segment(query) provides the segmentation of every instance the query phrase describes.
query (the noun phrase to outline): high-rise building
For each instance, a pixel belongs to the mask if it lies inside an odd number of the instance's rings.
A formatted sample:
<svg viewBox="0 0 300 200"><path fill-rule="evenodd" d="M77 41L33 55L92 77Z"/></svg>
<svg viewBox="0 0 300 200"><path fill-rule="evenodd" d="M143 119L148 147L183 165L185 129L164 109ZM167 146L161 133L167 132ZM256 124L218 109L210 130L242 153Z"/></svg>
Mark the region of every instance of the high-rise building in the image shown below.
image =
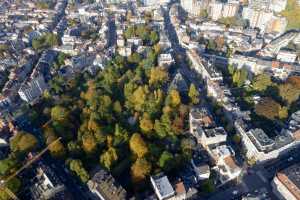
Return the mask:
<svg viewBox="0 0 300 200"><path fill-rule="evenodd" d="M270 9L271 9L275 12L280 12L284 10L286 8L287 4L287 0L272 0L271 2Z"/></svg>
<svg viewBox="0 0 300 200"><path fill-rule="evenodd" d="M249 20L250 27L253 28L258 28L263 32L265 31L266 27L270 21L273 17L273 13L272 11L268 11L260 10L248 7L245 7L243 10L242 17L245 19Z"/></svg>
<svg viewBox="0 0 300 200"><path fill-rule="evenodd" d="M202 1L200 0L181 0L180 2L183 9L188 13L192 15L199 15L201 11L202 7Z"/></svg>
<svg viewBox="0 0 300 200"><path fill-rule="evenodd" d="M213 20L217 20L222 17L223 3L219 2L213 2L215 3L211 3L209 7L209 15L212 19Z"/></svg>
<svg viewBox="0 0 300 200"><path fill-rule="evenodd" d="M222 12L222 16L225 17L232 17L236 16L237 13L239 8L239 3L237 2L235 3L228 3L224 4Z"/></svg>
<svg viewBox="0 0 300 200"><path fill-rule="evenodd" d="M282 34L285 30L287 25L287 21L285 17L276 17L274 16L270 21L266 27L266 31L264 32L269 33Z"/></svg>

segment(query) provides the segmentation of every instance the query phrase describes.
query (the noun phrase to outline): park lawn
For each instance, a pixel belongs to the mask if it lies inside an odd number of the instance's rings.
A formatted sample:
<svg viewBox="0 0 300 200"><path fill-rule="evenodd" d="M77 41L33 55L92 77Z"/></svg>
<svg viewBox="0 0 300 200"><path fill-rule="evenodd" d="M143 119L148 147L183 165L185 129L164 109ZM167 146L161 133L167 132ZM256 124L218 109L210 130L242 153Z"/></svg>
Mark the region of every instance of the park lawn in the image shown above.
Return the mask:
<svg viewBox="0 0 300 200"><path fill-rule="evenodd" d="M299 29L300 27L300 7L297 3L296 0L288 0L287 6L285 10L281 12L281 15L285 17L288 21L287 30L294 29Z"/></svg>

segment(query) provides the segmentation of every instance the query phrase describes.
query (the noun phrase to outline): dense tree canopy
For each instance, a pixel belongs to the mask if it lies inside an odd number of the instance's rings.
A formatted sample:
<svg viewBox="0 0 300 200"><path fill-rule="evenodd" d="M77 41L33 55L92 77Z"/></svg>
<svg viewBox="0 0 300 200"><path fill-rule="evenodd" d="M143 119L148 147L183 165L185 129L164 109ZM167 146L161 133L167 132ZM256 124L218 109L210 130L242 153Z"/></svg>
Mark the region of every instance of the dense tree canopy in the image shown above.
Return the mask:
<svg viewBox="0 0 300 200"><path fill-rule="evenodd" d="M36 38L32 41L32 45L33 49L37 50L41 50L58 45L59 42L58 39L57 35L50 33L45 33L45 34L37 38Z"/></svg>
<svg viewBox="0 0 300 200"><path fill-rule="evenodd" d="M273 120L279 116L279 112L281 108L280 104L273 100L274 99L268 98L263 98L255 107L255 111L257 115L262 116L269 119Z"/></svg>
<svg viewBox="0 0 300 200"><path fill-rule="evenodd" d="M10 142L10 147L13 152L20 153L27 153L33 150L37 147L38 143L38 142L34 135L28 133L22 132L20 132L12 138Z"/></svg>

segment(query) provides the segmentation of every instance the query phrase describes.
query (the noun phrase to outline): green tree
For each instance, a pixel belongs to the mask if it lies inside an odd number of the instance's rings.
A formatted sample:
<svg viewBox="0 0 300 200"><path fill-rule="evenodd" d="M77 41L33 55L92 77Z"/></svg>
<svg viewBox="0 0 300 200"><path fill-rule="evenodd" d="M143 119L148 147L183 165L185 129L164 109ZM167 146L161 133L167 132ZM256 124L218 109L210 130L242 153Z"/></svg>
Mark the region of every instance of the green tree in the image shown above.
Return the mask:
<svg viewBox="0 0 300 200"><path fill-rule="evenodd" d="M166 171L167 171L171 170L174 166L174 157L170 152L166 151L164 151L161 155L159 159L159 166Z"/></svg>
<svg viewBox="0 0 300 200"><path fill-rule="evenodd" d="M156 31L151 31L150 36L150 41L152 45L156 44L159 40L159 36Z"/></svg>
<svg viewBox="0 0 300 200"><path fill-rule="evenodd" d="M81 160L77 159L71 159L69 162L69 166L70 170L74 172L80 179L83 183L86 183L89 179L89 175L87 171L85 169Z"/></svg>
<svg viewBox="0 0 300 200"><path fill-rule="evenodd" d="M234 66L232 64L228 64L228 71L231 76L234 74L235 70Z"/></svg>
<svg viewBox="0 0 300 200"><path fill-rule="evenodd" d="M61 106L57 106L59 105L56 106L51 109L51 119L55 121L60 121L62 122L68 119L69 111L65 108Z"/></svg>
<svg viewBox="0 0 300 200"><path fill-rule="evenodd" d="M122 106L120 102L119 101L115 101L113 104L113 111L117 113L117 114L121 114L122 112Z"/></svg>
<svg viewBox="0 0 300 200"><path fill-rule="evenodd" d="M22 184L20 180L16 177L12 178L9 182L8 180L8 183L6 183L6 187L15 194L21 189ZM11 196L7 194L7 192L5 190L1 189L0 192L0 199L3 200L11 200Z"/></svg>
<svg viewBox="0 0 300 200"><path fill-rule="evenodd" d="M188 95L192 104L196 105L197 104L201 101L199 99L199 95L200 95L198 90L196 88L194 84L192 83L190 86Z"/></svg>
<svg viewBox="0 0 300 200"><path fill-rule="evenodd" d="M141 54L135 53L131 54L128 58L128 60L130 63L139 64L140 63L142 59L140 55Z"/></svg>
<svg viewBox="0 0 300 200"><path fill-rule="evenodd" d="M10 147L13 152L20 153L27 153L33 150L37 147L38 143L38 142L35 136L31 134L23 132L19 132L18 134L13 137L10 141Z"/></svg>
<svg viewBox="0 0 300 200"><path fill-rule="evenodd" d="M0 160L0 175L2 176L7 175L11 173L13 169L15 169L17 165L17 161L15 159L9 158L7 158L3 160Z"/></svg>
<svg viewBox="0 0 300 200"><path fill-rule="evenodd" d="M202 184L202 186L201 186L203 191L206 193L211 193L215 191L215 186L212 180L210 179L205 180Z"/></svg>
<svg viewBox="0 0 300 200"><path fill-rule="evenodd" d="M234 72L233 77L233 83L239 87L243 86L248 77L248 73L247 69L243 68L241 69L239 69Z"/></svg>
<svg viewBox="0 0 300 200"><path fill-rule="evenodd" d="M58 45L59 42L58 37L56 34L50 33L46 33L37 38L33 39L32 44L33 49L36 50L41 50L45 49Z"/></svg>
<svg viewBox="0 0 300 200"><path fill-rule="evenodd" d="M82 149L78 142L79 141L70 141L67 145L69 153L70 153L72 157L73 156L77 157L75 156L80 156L82 152Z"/></svg>
<svg viewBox="0 0 300 200"><path fill-rule="evenodd" d="M241 142L241 136L237 134L236 133L233 137L233 140L235 144L239 145Z"/></svg>
<svg viewBox="0 0 300 200"><path fill-rule="evenodd" d="M154 127L155 131L160 138L163 138L167 136L167 134L168 134L163 125L160 121L161 120L155 120L155 122Z"/></svg>
<svg viewBox="0 0 300 200"><path fill-rule="evenodd" d="M116 149L112 147L110 147L107 151L103 152L100 157L100 162L106 169L111 170L112 166L117 162L118 158L118 154Z"/></svg>
<svg viewBox="0 0 300 200"><path fill-rule="evenodd" d="M140 158L145 156L149 151L147 146L145 142L141 136L140 134L136 133L134 133L131 137L129 143L129 144L131 151L135 154Z"/></svg>

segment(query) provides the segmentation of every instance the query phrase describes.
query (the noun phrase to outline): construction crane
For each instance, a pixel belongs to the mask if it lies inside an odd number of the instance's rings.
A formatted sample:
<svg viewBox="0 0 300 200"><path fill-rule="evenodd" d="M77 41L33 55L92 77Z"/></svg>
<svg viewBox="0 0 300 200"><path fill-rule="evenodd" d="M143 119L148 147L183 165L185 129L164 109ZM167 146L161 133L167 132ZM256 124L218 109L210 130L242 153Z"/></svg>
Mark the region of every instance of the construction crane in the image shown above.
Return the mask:
<svg viewBox="0 0 300 200"><path fill-rule="evenodd" d="M10 197L11 199L15 200L19 200L17 196L8 188L6 186L7 183L19 174L25 169L28 167L37 160L53 145L57 142L61 140L61 137L59 137L59 138L52 142L40 152L31 159L24 165L22 167L12 174L5 179L4 180L0 180L0 190L4 190Z"/></svg>

